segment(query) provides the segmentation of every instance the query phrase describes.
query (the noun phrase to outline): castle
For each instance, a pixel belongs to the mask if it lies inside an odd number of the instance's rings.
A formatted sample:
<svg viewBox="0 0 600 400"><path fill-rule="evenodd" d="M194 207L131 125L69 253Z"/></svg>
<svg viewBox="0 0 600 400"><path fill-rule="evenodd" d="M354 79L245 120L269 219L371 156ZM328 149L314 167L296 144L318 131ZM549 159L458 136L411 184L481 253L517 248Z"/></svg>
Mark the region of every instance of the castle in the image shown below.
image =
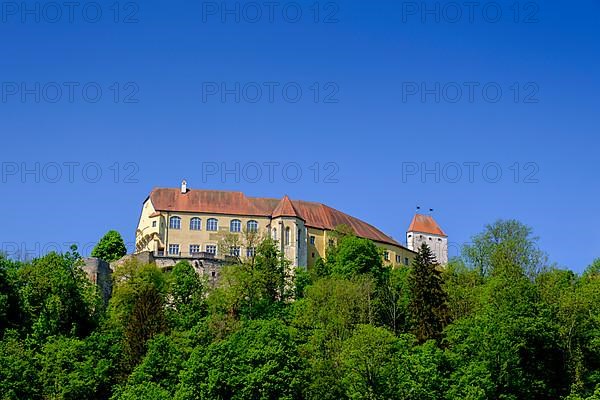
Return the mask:
<svg viewBox="0 0 600 400"><path fill-rule="evenodd" d="M410 265L420 245L424 242L428 244L441 264L447 263L447 237L431 216L416 214L407 232L407 247L370 224L321 203L293 200L286 196L280 199L249 197L239 192L188 189L186 181L182 181L181 188L155 188L144 201L136 233L136 253L150 252L156 256L172 259L201 259L230 256L241 258L253 257L259 238L271 236L278 244L281 251L294 267L312 267L319 258L325 257L326 247L335 241L334 230L342 225L358 236L371 240L382 249L385 265Z"/></svg>

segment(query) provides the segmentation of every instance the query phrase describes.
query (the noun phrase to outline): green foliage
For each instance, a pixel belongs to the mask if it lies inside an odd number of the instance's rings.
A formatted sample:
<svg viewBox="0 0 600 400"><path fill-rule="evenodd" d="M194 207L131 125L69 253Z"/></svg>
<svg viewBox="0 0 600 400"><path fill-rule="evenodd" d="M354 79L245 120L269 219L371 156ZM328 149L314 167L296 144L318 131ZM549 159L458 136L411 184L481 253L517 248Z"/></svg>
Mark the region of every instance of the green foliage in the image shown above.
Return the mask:
<svg viewBox="0 0 600 400"><path fill-rule="evenodd" d="M0 343L0 397L2 400L41 399L41 388L38 384L37 379L37 366L35 363L34 352L26 347L26 345L14 334L7 335Z"/></svg>
<svg viewBox="0 0 600 400"><path fill-rule="evenodd" d="M386 271L383 280L377 288L376 308L379 316L379 320L396 334L407 331L410 324L410 315L409 306L410 300L409 279L410 269L405 267L397 267Z"/></svg>
<svg viewBox="0 0 600 400"><path fill-rule="evenodd" d="M190 330L196 323L196 322L205 316L207 309L205 296L207 283L194 269L188 262L179 262L173 269L170 275L169 284L169 306L167 310L168 318L173 327L183 330Z"/></svg>
<svg viewBox="0 0 600 400"><path fill-rule="evenodd" d="M248 318L246 319L268 318L279 315L284 304L293 296L294 290L289 262L285 260L277 248L276 243L270 239L266 239L257 248L255 257L249 262L224 268L221 273L221 277L218 287L210 293L208 300L209 308L213 314L227 315L234 319Z"/></svg>
<svg viewBox="0 0 600 400"><path fill-rule="evenodd" d="M293 334L289 327L278 321L256 320L245 323L241 329L222 342L214 343L205 349L199 348L193 352L182 375L182 383L175 398L188 400L197 399L299 399L303 381L301 360L294 345Z"/></svg>
<svg viewBox="0 0 600 400"><path fill-rule="evenodd" d="M335 248L328 257L332 274L345 278L350 278L358 276L362 274L369 274L376 279L380 279L384 272L383 261L381 252L373 242L367 239L349 235L345 235L339 239Z"/></svg>
<svg viewBox="0 0 600 400"><path fill-rule="evenodd" d="M8 260L0 252L0 339L6 329L14 328L18 328L21 322L21 308L18 290L17 270L20 266L19 263Z"/></svg>
<svg viewBox="0 0 600 400"><path fill-rule="evenodd" d="M101 259L109 263L118 260L127 254L127 250L124 241L119 232L112 230L104 235L93 249L91 255Z"/></svg>
<svg viewBox="0 0 600 400"><path fill-rule="evenodd" d="M539 248L537 243L538 238L533 236L531 228L515 220L500 220L486 226L485 231L472 238L472 244L466 245L463 249L463 257L469 266L478 271L484 276L491 275L509 267L515 268L517 275L521 269L528 277L532 277L546 265L546 256Z"/></svg>
<svg viewBox="0 0 600 400"><path fill-rule="evenodd" d="M97 290L89 281L82 270L78 267L79 259L70 253L63 255L51 253L46 256L35 260L19 269L17 273L19 295L24 317L24 328L40 340L48 336L57 335L83 336L90 333L94 328L98 320L102 302Z"/></svg>
<svg viewBox="0 0 600 400"><path fill-rule="evenodd" d="M548 268L530 229L515 221L499 221L477 234L463 256L441 269L426 246L421 249L412 267L384 268L378 247L342 228L332 234L334 240L325 260L319 260L313 270L293 270L270 238L257 245L257 255L243 264L224 267L217 285L211 286L185 261L168 271L129 260L113 273L113 294L106 309L95 287L86 279L76 247L64 255L51 254L28 263L12 262L0 255L0 400L90 399L94 400L175 399L440 400L600 400L600 260L596 260L581 276L567 270Z"/></svg>
<svg viewBox="0 0 600 400"><path fill-rule="evenodd" d="M424 242L414 260L410 273L409 278L410 299L409 306L413 324L413 330L418 340L422 343L430 339L439 339L443 329L448 322L447 294L444 290L440 271L434 256L428 246Z"/></svg>
<svg viewBox="0 0 600 400"><path fill-rule="evenodd" d="M114 275L114 284L113 295L109 304L111 318L114 325L123 332L124 348L124 369L130 371L140 362L146 351L148 341L158 334L166 331L167 325L165 310L168 284L163 272L153 265L141 265L134 261L130 261L122 266Z"/></svg>

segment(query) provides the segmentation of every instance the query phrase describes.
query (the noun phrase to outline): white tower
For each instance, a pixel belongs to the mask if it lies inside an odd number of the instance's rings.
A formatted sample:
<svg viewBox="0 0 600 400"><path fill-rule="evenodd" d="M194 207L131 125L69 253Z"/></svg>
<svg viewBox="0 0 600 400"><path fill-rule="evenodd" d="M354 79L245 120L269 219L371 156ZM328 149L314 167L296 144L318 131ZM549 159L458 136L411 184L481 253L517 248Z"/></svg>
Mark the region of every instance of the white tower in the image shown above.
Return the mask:
<svg viewBox="0 0 600 400"><path fill-rule="evenodd" d="M448 262L448 237L435 221L432 216L416 213L407 231L407 244L409 249L417 252L423 243L427 244L436 258L437 262L441 265L446 265Z"/></svg>

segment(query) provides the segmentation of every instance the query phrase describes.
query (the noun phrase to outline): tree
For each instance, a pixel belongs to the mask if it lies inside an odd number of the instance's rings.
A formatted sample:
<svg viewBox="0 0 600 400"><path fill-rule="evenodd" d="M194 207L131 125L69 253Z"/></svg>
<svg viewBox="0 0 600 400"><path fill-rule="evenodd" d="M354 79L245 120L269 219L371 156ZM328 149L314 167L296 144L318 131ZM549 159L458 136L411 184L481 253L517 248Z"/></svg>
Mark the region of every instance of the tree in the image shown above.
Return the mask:
<svg viewBox="0 0 600 400"><path fill-rule="evenodd" d="M20 301L18 290L17 272L22 264L6 259L4 255L0 253L0 340L5 330L18 328L22 321Z"/></svg>
<svg viewBox="0 0 600 400"><path fill-rule="evenodd" d="M154 265L145 265L132 260L117 268L113 277L114 281L113 295L109 303L111 321L123 332L124 342L124 367L126 371L130 371L142 360L147 348L147 342L157 334L165 332L167 328L165 313L167 290L167 284L164 274Z"/></svg>
<svg viewBox="0 0 600 400"><path fill-rule="evenodd" d="M273 240L268 238L258 245L255 256L243 263L223 268L220 278L219 286L210 293L208 300L209 305L214 313L221 314L227 314L235 318L245 317L250 319L263 318L268 318L278 313L293 294L294 290L289 261L281 254Z"/></svg>
<svg viewBox="0 0 600 400"><path fill-rule="evenodd" d="M390 331L370 325L359 325L349 339L344 342L342 347L341 360L344 372L343 383L346 394L348 398L357 400L386 399L392 394L390 386L393 379L390 375L392 372L390 362L394 355L394 347L397 339Z"/></svg>
<svg viewBox="0 0 600 400"><path fill-rule="evenodd" d="M251 399L280 399L285 400L300 399L303 380L303 365L298 354L292 330L279 321L275 320L247 321L241 329L223 341L212 344L207 348L198 348L193 352L181 377L181 384L175 398L179 400L212 399L230 399L234 400Z"/></svg>
<svg viewBox="0 0 600 400"><path fill-rule="evenodd" d="M169 305L167 314L168 318L173 326L183 330L191 329L206 313L206 301L205 297L206 291L206 282L194 269L188 262L182 261L175 265L169 277L169 286L168 293Z"/></svg>
<svg viewBox="0 0 600 400"><path fill-rule="evenodd" d="M396 334L402 331L406 332L410 321L410 315L408 307L410 298L409 294L408 279L411 268L400 266L399 267L388 269L383 280L377 288L377 308L379 316L379 320Z"/></svg>
<svg viewBox="0 0 600 400"><path fill-rule="evenodd" d="M165 303L164 298L157 288L153 286L143 286L140 290L136 298L132 311L127 320L124 331L125 343L125 351L129 365L133 367L138 364L146 353L147 346L147 342L156 335L166 331L166 323L164 313L164 309Z"/></svg>
<svg viewBox="0 0 600 400"><path fill-rule="evenodd" d="M337 278L328 278L320 279L312 285L306 288L304 299L295 302L293 306L293 326L297 328L304 343L299 350L309 364L309 380L306 385L307 398L318 400L337 400L344 397L344 390L341 384L343 373L339 359L343 342L351 336L357 325L374 323L375 318L374 301L375 286L371 277L363 276L352 280Z"/></svg>
<svg viewBox="0 0 600 400"><path fill-rule="evenodd" d="M517 275L520 268L525 271L528 277L533 278L546 264L546 255L539 249L537 237L532 236L532 229L516 220L499 220L494 223L486 226L483 232L473 237L472 243L463 247L462 254L464 259L469 266L479 271L482 276L488 276L496 273L498 268L517 267Z"/></svg>
<svg viewBox="0 0 600 400"><path fill-rule="evenodd" d="M422 343L430 339L439 339L443 329L448 321L447 296L442 286L441 272L437 269L438 266L434 256L428 246L424 242L413 262L411 271L409 277L409 286L411 295L409 307L414 325L413 329L418 341Z"/></svg>
<svg viewBox="0 0 600 400"><path fill-rule="evenodd" d="M42 400L42 389L38 382L38 367L35 362L34 352L27 348L22 341L18 339L14 331L0 342L0 395L3 400L19 400L23 399Z"/></svg>
<svg viewBox="0 0 600 400"><path fill-rule="evenodd" d="M102 300L97 289L87 278L84 272L79 268L80 260L76 252L60 255L56 253L51 253L28 264L19 269L17 275L19 282L19 295L22 304L26 328L31 330L34 336L41 340L49 336L62 334L82 337L90 333L96 327L102 308Z"/></svg>
<svg viewBox="0 0 600 400"><path fill-rule="evenodd" d="M499 275L489 279L481 293L478 300L480 304L474 313L451 324L446 331L446 344L453 371L451 378L450 400L467 398L480 399L558 399L567 394L568 386L565 354L561 348L559 332L552 318L552 313L544 304L539 302L539 294L535 286L522 272L521 277L517 278L512 274Z"/></svg>
<svg viewBox="0 0 600 400"><path fill-rule="evenodd" d="M127 250L124 241L121 236L117 231L111 230L104 235L96 245L91 253L92 257L97 257L109 263L118 260L127 254Z"/></svg>
<svg viewBox="0 0 600 400"><path fill-rule="evenodd" d="M381 279L384 272L382 254L376 245L370 240L350 235L344 235L338 241L334 251L328 258L333 262L331 269L333 274L341 277L348 278L354 277L363 274L369 274L377 280Z"/></svg>
<svg viewBox="0 0 600 400"><path fill-rule="evenodd" d="M175 394L179 380L179 373L183 370L185 361L189 355L190 350L188 347L187 340L183 339L183 344L178 341L179 338L162 334L159 334L148 342L148 350L142 361L134 370L126 383L117 389L117 399L128 398L128 393L135 393L139 390L141 386L148 384L155 386L161 392L167 393L171 398Z"/></svg>

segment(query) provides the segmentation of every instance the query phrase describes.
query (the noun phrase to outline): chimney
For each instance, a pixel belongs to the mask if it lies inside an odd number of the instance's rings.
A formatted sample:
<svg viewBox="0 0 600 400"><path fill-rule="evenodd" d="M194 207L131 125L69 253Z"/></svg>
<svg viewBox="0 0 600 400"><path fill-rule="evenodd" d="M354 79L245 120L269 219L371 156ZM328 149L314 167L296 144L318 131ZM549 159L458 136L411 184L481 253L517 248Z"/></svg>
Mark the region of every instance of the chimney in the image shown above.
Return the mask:
<svg viewBox="0 0 600 400"><path fill-rule="evenodd" d="M183 180L181 184L181 192L182 194L186 194L187 192L187 184L186 180Z"/></svg>

